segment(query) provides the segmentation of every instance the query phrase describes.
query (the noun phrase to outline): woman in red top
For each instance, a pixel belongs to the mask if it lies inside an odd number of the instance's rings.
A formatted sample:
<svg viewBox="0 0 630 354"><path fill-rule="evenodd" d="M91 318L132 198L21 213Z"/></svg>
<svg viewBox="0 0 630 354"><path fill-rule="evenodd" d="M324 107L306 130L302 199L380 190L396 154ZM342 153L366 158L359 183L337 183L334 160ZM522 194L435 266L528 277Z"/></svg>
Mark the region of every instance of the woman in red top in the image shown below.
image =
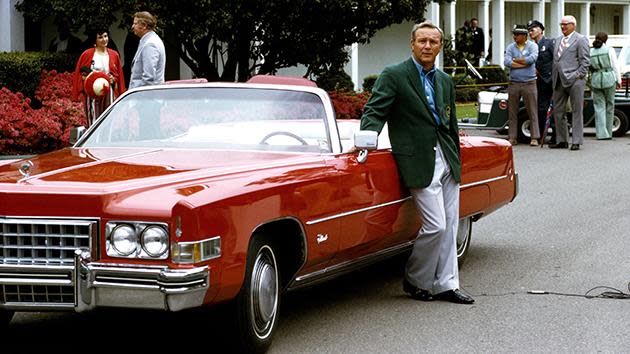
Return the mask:
<svg viewBox="0 0 630 354"><path fill-rule="evenodd" d="M126 90L120 57L117 52L107 47L109 40L107 31L103 30L99 30L93 33L95 44L94 48L88 49L83 52L78 61L73 76L73 86L72 95L74 100L84 99L85 107L89 125L110 105L112 101ZM101 97L89 97L86 93L84 86L84 81L89 73L93 71L100 71L108 74L110 83L110 93Z"/></svg>

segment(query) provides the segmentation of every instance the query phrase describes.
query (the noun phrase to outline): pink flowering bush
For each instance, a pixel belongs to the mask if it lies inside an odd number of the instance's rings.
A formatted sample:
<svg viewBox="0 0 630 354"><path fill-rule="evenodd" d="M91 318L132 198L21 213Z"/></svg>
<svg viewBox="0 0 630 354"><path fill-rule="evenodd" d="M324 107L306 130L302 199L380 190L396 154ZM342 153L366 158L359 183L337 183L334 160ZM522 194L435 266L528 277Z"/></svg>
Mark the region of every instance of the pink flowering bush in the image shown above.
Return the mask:
<svg viewBox="0 0 630 354"><path fill-rule="evenodd" d="M367 102L370 96L370 92L355 93L350 91L331 91L329 94L334 107L337 119L360 119L363 111L363 108Z"/></svg>
<svg viewBox="0 0 630 354"><path fill-rule="evenodd" d="M34 109L31 104L31 99L19 92L14 93L4 87L0 91L0 154L28 154L48 152L68 145L70 129L77 125L87 125L82 104L71 100L72 73L58 73L54 71L42 71L40 84L36 90L35 98L41 102L42 108Z"/></svg>

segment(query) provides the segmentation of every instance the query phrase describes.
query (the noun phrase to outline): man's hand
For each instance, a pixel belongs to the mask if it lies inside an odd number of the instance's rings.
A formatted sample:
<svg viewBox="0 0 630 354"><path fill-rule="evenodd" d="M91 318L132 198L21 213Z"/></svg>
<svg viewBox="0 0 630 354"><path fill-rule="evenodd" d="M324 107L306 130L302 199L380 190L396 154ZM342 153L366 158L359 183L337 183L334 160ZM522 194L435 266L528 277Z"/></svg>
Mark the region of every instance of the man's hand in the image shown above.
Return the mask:
<svg viewBox="0 0 630 354"><path fill-rule="evenodd" d="M359 152L359 149L356 148L356 146L352 146L348 151L345 152L348 154L353 154Z"/></svg>
<svg viewBox="0 0 630 354"><path fill-rule="evenodd" d="M513 61L511 65L511 66L513 69L516 68L524 68L528 66L529 65L525 65L520 63L516 61Z"/></svg>
<svg viewBox="0 0 630 354"><path fill-rule="evenodd" d="M521 58L523 57L519 58L514 58L513 61L514 62L521 64L526 65L526 63L525 58Z"/></svg>

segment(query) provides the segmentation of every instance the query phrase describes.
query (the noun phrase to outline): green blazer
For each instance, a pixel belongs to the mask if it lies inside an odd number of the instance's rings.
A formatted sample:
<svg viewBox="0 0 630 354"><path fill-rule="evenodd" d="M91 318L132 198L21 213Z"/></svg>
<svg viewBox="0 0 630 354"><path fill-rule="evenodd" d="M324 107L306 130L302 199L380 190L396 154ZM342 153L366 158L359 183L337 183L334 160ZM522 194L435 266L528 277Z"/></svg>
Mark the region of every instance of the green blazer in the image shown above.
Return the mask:
<svg viewBox="0 0 630 354"><path fill-rule="evenodd" d="M432 116L421 79L413 60L410 58L404 62L387 67L379 76L373 88L372 95L365 106L361 121L361 130L372 130L380 133L387 121L392 150L403 182L408 188L426 188L431 182L435 166L436 145L438 141L452 172L454 179L459 183L461 179L461 168L459 134L456 116L454 84L450 76L440 70L435 71L435 94L436 108L441 121L439 125Z"/></svg>

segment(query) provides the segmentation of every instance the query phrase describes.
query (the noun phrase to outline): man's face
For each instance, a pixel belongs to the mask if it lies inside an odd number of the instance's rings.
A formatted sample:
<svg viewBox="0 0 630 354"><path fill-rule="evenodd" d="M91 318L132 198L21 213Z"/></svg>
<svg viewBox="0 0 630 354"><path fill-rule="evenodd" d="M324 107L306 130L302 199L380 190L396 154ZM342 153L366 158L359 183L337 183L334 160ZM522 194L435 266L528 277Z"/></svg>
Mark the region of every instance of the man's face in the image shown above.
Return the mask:
<svg viewBox="0 0 630 354"><path fill-rule="evenodd" d="M147 28L146 27L139 19L134 17L132 26L132 30L135 35L139 37L141 37L147 32Z"/></svg>
<svg viewBox="0 0 630 354"><path fill-rule="evenodd" d="M564 20L562 20L560 24L563 35L566 36L570 35L571 33L575 31L575 25L574 23L570 23Z"/></svg>
<svg viewBox="0 0 630 354"><path fill-rule="evenodd" d="M525 34L518 33L514 33L513 36L514 41L518 44L521 45L525 43L527 39L527 35Z"/></svg>
<svg viewBox="0 0 630 354"><path fill-rule="evenodd" d="M430 69L434 64L435 60L441 49L441 36L439 31L434 28L420 28L416 30L414 39L411 43L411 47L413 55L417 62L421 64L426 69Z"/></svg>
<svg viewBox="0 0 630 354"><path fill-rule="evenodd" d="M542 33L542 30L538 27L531 27L533 28L529 29L529 35L532 40L537 41L540 37Z"/></svg>
<svg viewBox="0 0 630 354"><path fill-rule="evenodd" d="M471 27L473 28L477 28L478 26L478 22L477 20L473 20L472 22L471 20Z"/></svg>

